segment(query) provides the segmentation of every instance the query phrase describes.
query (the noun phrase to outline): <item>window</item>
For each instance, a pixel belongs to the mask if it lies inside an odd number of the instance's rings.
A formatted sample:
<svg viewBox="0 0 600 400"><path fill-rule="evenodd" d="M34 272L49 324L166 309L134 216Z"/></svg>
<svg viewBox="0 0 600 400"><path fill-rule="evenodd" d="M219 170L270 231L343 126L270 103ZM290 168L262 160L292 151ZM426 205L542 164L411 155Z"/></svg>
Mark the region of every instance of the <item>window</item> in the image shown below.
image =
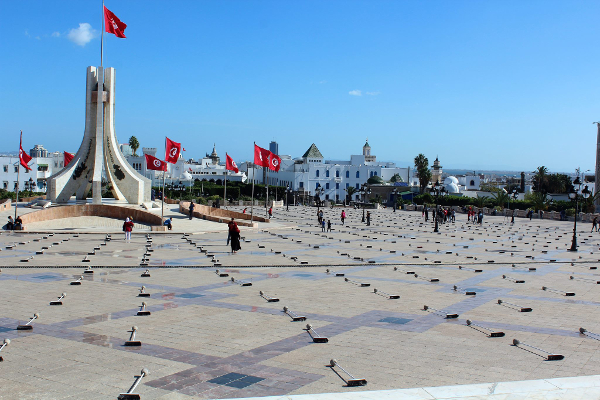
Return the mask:
<svg viewBox="0 0 600 400"><path fill-rule="evenodd" d="M328 183L326 183L326 189L330 189L330 184Z"/></svg>
<svg viewBox="0 0 600 400"><path fill-rule="evenodd" d="M336 189L339 189L340 188L340 184L338 183L336 183Z"/></svg>
<svg viewBox="0 0 600 400"><path fill-rule="evenodd" d="M17 173L18 171L18 166L15 166L14 168L14 172Z"/></svg>
<svg viewBox="0 0 600 400"><path fill-rule="evenodd" d="M303 188L304 187L303 182L299 182L299 188Z"/></svg>
<svg viewBox="0 0 600 400"><path fill-rule="evenodd" d="M475 186L475 184L474 180L471 180L470 182L470 186Z"/></svg>
<svg viewBox="0 0 600 400"><path fill-rule="evenodd" d="M346 178L349 178L350 174L350 172L348 171L346 171Z"/></svg>
<svg viewBox="0 0 600 400"><path fill-rule="evenodd" d="M3 168L4 172L7 173L8 171L8 165L4 165Z"/></svg>
<svg viewBox="0 0 600 400"><path fill-rule="evenodd" d="M369 176L372 177L374 176L374 172L372 171L370 171Z"/></svg>
<svg viewBox="0 0 600 400"><path fill-rule="evenodd" d="M315 186L315 189L318 189L320 187L320 183L317 182Z"/></svg>
<svg viewBox="0 0 600 400"><path fill-rule="evenodd" d="M359 190L359 185L360 184L356 183L355 188L357 190Z"/></svg>
<svg viewBox="0 0 600 400"><path fill-rule="evenodd" d="M346 187L345 185L346 189L349 188L349 183L346 183Z"/></svg>
<svg viewBox="0 0 600 400"><path fill-rule="evenodd" d="M3 187L6 191L8 188L8 181L4 181L3 183Z"/></svg>
<svg viewBox="0 0 600 400"><path fill-rule="evenodd" d="M360 172L358 171L356 171L356 178L360 178Z"/></svg>
<svg viewBox="0 0 600 400"><path fill-rule="evenodd" d="M328 194L325 196L326 200L329 200L329 195Z"/></svg>
<svg viewBox="0 0 600 400"><path fill-rule="evenodd" d="M330 171L328 170L326 170L326 177L329 177L330 175Z"/></svg>
<svg viewBox="0 0 600 400"><path fill-rule="evenodd" d="M340 171L338 170L336 170L336 177L339 178L340 176Z"/></svg>
<svg viewBox="0 0 600 400"><path fill-rule="evenodd" d="M317 179L320 175L320 172L317 168L316 173L316 174Z"/></svg>
<svg viewBox="0 0 600 400"><path fill-rule="evenodd" d="M375 171L374 174L374 176L377 176L377 171Z"/></svg>

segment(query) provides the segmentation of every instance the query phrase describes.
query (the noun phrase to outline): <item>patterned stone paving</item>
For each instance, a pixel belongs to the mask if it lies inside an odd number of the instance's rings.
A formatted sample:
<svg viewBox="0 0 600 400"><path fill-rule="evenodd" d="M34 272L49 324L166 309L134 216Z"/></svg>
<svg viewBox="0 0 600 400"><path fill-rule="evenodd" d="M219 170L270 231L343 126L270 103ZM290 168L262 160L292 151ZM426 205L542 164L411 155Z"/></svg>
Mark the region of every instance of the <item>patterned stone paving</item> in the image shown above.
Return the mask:
<svg viewBox="0 0 600 400"><path fill-rule="evenodd" d="M290 211L276 210L274 223L243 229L242 251L231 255L226 244L226 233L219 229L196 231L162 234L138 233L127 243L120 232L72 231L57 230L40 233L1 233L0 238L0 337L13 340L0 354L0 398L64 399L69 398L115 398L130 387L142 367L151 371L136 390L146 399L225 398L361 391L346 385L344 373L327 365L333 357L352 373L368 380L368 390L378 390L593 375L600 373L600 336L580 334L579 327L600 333L600 277L597 269L600 234L588 232L589 225L580 224L580 249L576 254L569 251L573 223L518 219L514 226L501 217L485 217L483 225L474 225L458 214L457 222L442 225L439 234L432 233L432 221L424 222L421 213L385 210L374 211L371 227L360 222L361 211L348 210L347 225L339 224L339 210L325 210L325 218L334 221L334 231L324 232L316 225L315 208L291 207ZM514 339L566 357L562 361L546 361L545 352L511 344ZM314 343L304 327L309 322L329 343ZM142 347L123 346L134 324ZM40 313L32 331L17 331L15 326L25 323L36 313ZM308 320L296 323L282 311L283 305ZM486 329L505 332L505 337L489 338ZM64 306L48 305L65 291ZM143 300L151 316L136 316ZM524 314L506 303L534 309ZM142 284L151 297L137 297ZM268 302L258 291L281 300ZM444 315L456 313L460 317L448 320ZM94 274L83 274L87 267L94 267ZM467 326L466 319L483 328ZM81 285L69 285L82 276ZM140 276L148 268L151 277Z"/></svg>

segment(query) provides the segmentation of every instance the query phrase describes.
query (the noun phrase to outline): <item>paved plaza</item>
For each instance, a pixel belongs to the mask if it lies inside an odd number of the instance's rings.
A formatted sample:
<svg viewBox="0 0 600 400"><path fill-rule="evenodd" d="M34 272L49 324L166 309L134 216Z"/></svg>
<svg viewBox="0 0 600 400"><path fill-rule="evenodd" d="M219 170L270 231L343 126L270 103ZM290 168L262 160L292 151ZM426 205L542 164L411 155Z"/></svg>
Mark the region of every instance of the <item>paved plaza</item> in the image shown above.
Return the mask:
<svg viewBox="0 0 600 400"><path fill-rule="evenodd" d="M316 207L275 208L273 222L242 229L242 250L235 254L228 252L226 225L177 216L172 232L158 233L138 224L129 243L120 230L122 221L89 218L42 222L24 232L3 232L0 236L0 338L12 341L0 351L0 399L113 399L127 391L142 368L150 370L135 390L145 399L213 399L333 393L346 393L349 398L403 398L418 399L451 398L510 399L512 384L479 385L494 382L536 380L536 384L523 384L542 398L575 398L558 389L580 385L560 379L574 377L597 386L600 373L600 276L597 269L600 257L600 233L590 233L591 224L579 224L579 252L570 252L573 222L517 219L514 225L502 217L485 217L481 226L467 222L467 215L457 214L457 222L440 225L440 233L433 233L433 221L424 222L420 212L373 210L370 227L361 222L362 211L346 209L348 217L343 227L339 219L340 209L325 209L325 218L333 223L333 231L323 233L316 220ZM124 346L134 325L141 346ZM586 389L570 395L593 399L599 392ZM460 396L456 385L469 385L473 397ZM38 313L30 331L15 329ZM345 370L368 385L353 387ZM548 386L558 388L555 397L541 397ZM63 306L48 305L64 293ZM151 315L138 316L143 301ZM142 285L150 297L138 297ZM451 387L443 393L435 387Z"/></svg>

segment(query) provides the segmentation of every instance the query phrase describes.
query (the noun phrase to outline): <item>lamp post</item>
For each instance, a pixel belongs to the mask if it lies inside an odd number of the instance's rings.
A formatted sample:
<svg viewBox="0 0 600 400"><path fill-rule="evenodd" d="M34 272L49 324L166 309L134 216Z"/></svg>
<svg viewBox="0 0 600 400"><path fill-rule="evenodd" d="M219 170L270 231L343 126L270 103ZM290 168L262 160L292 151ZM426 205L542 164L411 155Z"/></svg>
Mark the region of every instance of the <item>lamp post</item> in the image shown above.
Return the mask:
<svg viewBox="0 0 600 400"><path fill-rule="evenodd" d="M360 191L362 192L363 198L363 207L362 220L361 220L364 224L365 220L365 213L366 195L371 195L371 189L365 184L363 184Z"/></svg>
<svg viewBox="0 0 600 400"><path fill-rule="evenodd" d="M514 203L515 199L516 201L518 197L518 191L515 189L514 188L511 197ZM512 211L511 220L511 224L514 224L514 210L515 212L514 208Z"/></svg>
<svg viewBox="0 0 600 400"><path fill-rule="evenodd" d="M287 185L286 192L286 212L289 211L289 195L291 192L291 188L288 186Z"/></svg>
<svg viewBox="0 0 600 400"><path fill-rule="evenodd" d="M573 191L569 193L569 197L571 200L575 200L575 208L574 223L572 243L571 247L568 251L577 252L577 238L576 234L577 220L577 214L579 199L580 196L583 196L584 199L588 198L591 192L589 190L587 184L579 194L578 192L581 188L582 183L578 175L573 184L573 186L578 185L578 189L574 189Z"/></svg>
<svg viewBox="0 0 600 400"><path fill-rule="evenodd" d="M393 199L392 197L393 203L393 212L396 212L396 196L398 192L396 187L392 191Z"/></svg>
<svg viewBox="0 0 600 400"><path fill-rule="evenodd" d="M320 186L315 189L315 201L317 204L318 210L318 214L320 210L321 199L320 201L320 196L324 191L324 189L319 185Z"/></svg>
<svg viewBox="0 0 600 400"><path fill-rule="evenodd" d="M439 231L439 226L438 219L439 209L438 211L439 206L438 204L439 200L439 196L445 194L446 192L445 188L438 183L440 182L436 182L433 186L433 190L435 198L435 206L436 204L434 219L435 220L434 233L440 232Z"/></svg>

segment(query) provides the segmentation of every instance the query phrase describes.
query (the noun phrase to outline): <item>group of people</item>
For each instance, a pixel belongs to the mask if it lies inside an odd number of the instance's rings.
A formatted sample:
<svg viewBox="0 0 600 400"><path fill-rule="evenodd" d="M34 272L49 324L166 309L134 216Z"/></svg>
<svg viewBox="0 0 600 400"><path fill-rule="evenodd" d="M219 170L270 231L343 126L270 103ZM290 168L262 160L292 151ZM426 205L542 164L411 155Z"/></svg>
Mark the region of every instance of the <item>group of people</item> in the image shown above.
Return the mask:
<svg viewBox="0 0 600 400"><path fill-rule="evenodd" d="M483 222L483 218L484 216L482 208L477 211L471 207L469 207L467 213L468 217L467 221L470 221L481 225Z"/></svg>
<svg viewBox="0 0 600 400"><path fill-rule="evenodd" d="M12 216L8 216L8 221L6 225L6 230L21 230L23 225L23 222L20 216L17 216L14 220Z"/></svg>

